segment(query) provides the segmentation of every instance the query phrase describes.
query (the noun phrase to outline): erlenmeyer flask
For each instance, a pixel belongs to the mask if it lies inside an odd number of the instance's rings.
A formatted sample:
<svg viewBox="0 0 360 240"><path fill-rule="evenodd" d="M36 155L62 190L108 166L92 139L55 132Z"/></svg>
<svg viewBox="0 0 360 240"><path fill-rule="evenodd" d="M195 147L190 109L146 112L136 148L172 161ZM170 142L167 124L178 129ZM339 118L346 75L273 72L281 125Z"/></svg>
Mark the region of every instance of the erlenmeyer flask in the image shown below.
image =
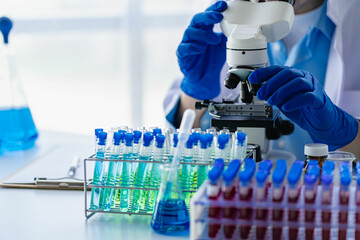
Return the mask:
<svg viewBox="0 0 360 240"><path fill-rule="evenodd" d="M179 168L171 168L170 165L163 165L160 167L162 172L161 179L161 183L156 204L154 212L152 217L151 226L154 231L161 233L174 233L181 232L185 231L189 229L189 213L186 205L184 199L180 185L178 174L179 172ZM171 191L167 193L165 191L168 178L169 174L174 174L173 181L171 187Z"/></svg>
<svg viewBox="0 0 360 240"><path fill-rule="evenodd" d="M12 26L11 20L3 16L0 20L0 29L3 35L5 44L0 44L0 145L2 149L10 151L27 149L33 147L38 135L31 113L26 100L16 68L15 56L8 44L8 36Z"/></svg>

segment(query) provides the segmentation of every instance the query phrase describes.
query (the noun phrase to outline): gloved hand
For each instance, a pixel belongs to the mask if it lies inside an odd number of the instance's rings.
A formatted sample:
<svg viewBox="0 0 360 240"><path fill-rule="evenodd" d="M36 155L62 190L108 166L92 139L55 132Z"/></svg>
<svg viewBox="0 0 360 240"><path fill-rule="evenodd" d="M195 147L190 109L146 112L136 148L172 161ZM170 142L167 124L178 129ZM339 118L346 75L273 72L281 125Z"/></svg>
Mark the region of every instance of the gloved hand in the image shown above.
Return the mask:
<svg viewBox="0 0 360 240"><path fill-rule="evenodd" d="M181 70L184 75L184 78L181 84L181 88L183 92L192 97L201 100L209 100L220 94L220 83L219 79L221 70L225 62L226 56L226 37L221 33L217 33L213 32L214 24L221 22L223 18L222 12L227 8L227 3L223 1L220 1L209 7L205 12L196 14L193 18L190 25L186 30L177 51L178 62Z"/></svg>
<svg viewBox="0 0 360 240"><path fill-rule="evenodd" d="M353 117L332 103L317 79L309 73L305 71L296 70L290 67L276 66L271 66L266 68L255 70L249 77L250 83L259 84L265 82L263 86L258 90L257 96L259 100L267 100L268 104L276 106L291 120L307 131L315 142L325 143L329 145L330 150L334 150L348 144L354 140L358 132L358 121Z"/></svg>

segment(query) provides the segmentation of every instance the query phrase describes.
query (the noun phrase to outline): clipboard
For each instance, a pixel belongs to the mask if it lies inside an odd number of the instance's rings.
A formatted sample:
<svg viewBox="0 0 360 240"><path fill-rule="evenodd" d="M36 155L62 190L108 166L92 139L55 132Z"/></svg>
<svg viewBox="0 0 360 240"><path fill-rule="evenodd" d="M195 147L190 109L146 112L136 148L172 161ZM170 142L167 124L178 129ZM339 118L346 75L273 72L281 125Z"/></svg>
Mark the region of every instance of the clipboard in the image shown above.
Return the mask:
<svg viewBox="0 0 360 240"><path fill-rule="evenodd" d="M19 170L4 179L0 181L0 186L10 188L19 188L42 189L71 190L84 190L84 182L83 178L84 174L84 166L82 161L80 165L76 170L76 175L72 178L68 177L67 173L73 160L74 156L85 156L90 155L91 151L88 145L82 147L70 145L55 145L43 154L39 156ZM89 165L87 175L90 176L93 172L94 166Z"/></svg>

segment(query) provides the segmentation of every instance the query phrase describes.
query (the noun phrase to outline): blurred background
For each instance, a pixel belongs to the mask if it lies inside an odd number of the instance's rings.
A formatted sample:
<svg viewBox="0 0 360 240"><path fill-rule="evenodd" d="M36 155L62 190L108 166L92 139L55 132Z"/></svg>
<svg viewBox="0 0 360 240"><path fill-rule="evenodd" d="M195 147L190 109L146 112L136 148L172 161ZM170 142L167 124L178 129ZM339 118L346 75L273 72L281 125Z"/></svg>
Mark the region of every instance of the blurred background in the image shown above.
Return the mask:
<svg viewBox="0 0 360 240"><path fill-rule="evenodd" d="M107 128L124 125L132 127L145 126L165 126L162 104L163 99L174 78L180 75L175 52L184 31L195 13L204 10L209 3L208 0L48 0L0 0L0 16L7 16L13 20L14 27L9 40L11 47L16 50L18 69L28 102L38 129L85 134L93 134L93 129L98 127Z"/></svg>

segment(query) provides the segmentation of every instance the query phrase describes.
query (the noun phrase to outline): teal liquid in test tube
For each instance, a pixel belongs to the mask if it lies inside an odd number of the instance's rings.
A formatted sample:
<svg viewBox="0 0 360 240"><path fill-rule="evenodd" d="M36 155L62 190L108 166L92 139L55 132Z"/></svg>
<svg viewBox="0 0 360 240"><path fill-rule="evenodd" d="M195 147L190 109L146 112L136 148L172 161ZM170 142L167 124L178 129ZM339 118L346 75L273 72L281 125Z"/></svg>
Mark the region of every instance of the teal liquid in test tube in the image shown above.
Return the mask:
<svg viewBox="0 0 360 240"><path fill-rule="evenodd" d="M121 129L121 130L118 131L120 135L120 146L119 144L120 152L120 159L123 159L123 155L125 147L125 137L126 131ZM119 162L117 166L117 171L115 181L115 185L116 187L120 187L122 171L123 164ZM114 192L111 209L112 208L115 208L117 204L118 206L120 202L120 189L118 188L116 188Z"/></svg>
<svg viewBox="0 0 360 240"><path fill-rule="evenodd" d="M163 157L164 147L165 136L161 134L157 134L155 137L154 162L155 161L159 162L163 161ZM149 188L159 188L160 184L160 167L161 163L152 163L152 165L150 177ZM152 213L154 209L156 201L158 191L152 190L148 190L147 203L146 210L148 213Z"/></svg>
<svg viewBox="0 0 360 240"><path fill-rule="evenodd" d="M122 136L120 132L114 132L113 137L113 143L111 146L110 155L110 159L113 160L119 160L121 151L120 144ZM101 208L105 211L110 211L111 206L112 204L114 193L115 192L114 188L103 188L101 194L104 196L99 198L103 200L102 201ZM108 186L115 186L116 175L117 173L117 168L119 164L119 162L111 161L109 164L108 172L106 181L105 185Z"/></svg>
<svg viewBox="0 0 360 240"><path fill-rule="evenodd" d="M99 138L96 149L96 158L99 159L103 159L105 158L106 144L107 133L105 132L100 132L99 134ZM101 177L103 170L103 162L101 161L96 161L95 164L93 180L93 185L101 185L102 175ZM101 189L97 187L93 187L92 190L90 208L92 210L98 210L100 201L100 191Z"/></svg>
<svg viewBox="0 0 360 240"><path fill-rule="evenodd" d="M180 176L182 190L190 190L192 186L191 171L192 168L190 164L182 164L181 167L181 178ZM185 150L184 148L183 161L185 163L189 163L193 162L193 152L194 136L195 135L191 134L188 139L186 143ZM189 206L190 200L190 192L184 192L183 194L185 199L185 203Z"/></svg>
<svg viewBox="0 0 360 240"><path fill-rule="evenodd" d="M131 162L123 162L122 172L121 179L121 184L120 182L121 187L130 187L132 179L131 178ZM132 150L133 134L131 133L126 133L125 136L125 143L126 143L124 152L123 156L123 160L133 160L132 155ZM129 189L120 189L120 211L123 212L128 212L130 193L129 195L130 191Z"/></svg>
<svg viewBox="0 0 360 240"><path fill-rule="evenodd" d="M152 133L148 132L144 134L143 139L143 143L141 147L139 158L140 161L149 161L151 157L152 153L152 150L151 145L153 137ZM142 163L142 162L137 165L136 175L134 183L134 187L141 188L145 187L147 179L146 175L146 171L147 163ZM134 212L138 213L142 207L142 209L145 207L140 204L145 201L141 198L145 198L145 190L135 189L133 191L133 197L131 211Z"/></svg>

